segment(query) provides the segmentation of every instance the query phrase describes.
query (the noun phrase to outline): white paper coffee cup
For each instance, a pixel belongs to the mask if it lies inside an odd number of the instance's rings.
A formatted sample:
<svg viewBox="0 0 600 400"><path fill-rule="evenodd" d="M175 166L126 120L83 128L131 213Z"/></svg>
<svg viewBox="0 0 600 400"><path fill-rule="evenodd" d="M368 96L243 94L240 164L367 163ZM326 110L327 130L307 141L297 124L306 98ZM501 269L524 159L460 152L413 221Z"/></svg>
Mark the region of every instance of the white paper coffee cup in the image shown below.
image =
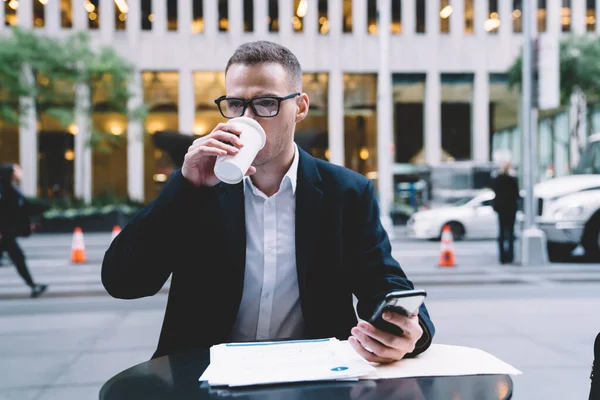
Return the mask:
<svg viewBox="0 0 600 400"><path fill-rule="evenodd" d="M238 117L230 120L226 125L234 125L242 132L239 137L244 146L240 148L238 153L234 155L219 156L215 163L214 172L218 179L228 184L236 184L242 181L247 171L256 157L258 153L264 146L266 142L266 133L260 124L252 118L246 117Z"/></svg>

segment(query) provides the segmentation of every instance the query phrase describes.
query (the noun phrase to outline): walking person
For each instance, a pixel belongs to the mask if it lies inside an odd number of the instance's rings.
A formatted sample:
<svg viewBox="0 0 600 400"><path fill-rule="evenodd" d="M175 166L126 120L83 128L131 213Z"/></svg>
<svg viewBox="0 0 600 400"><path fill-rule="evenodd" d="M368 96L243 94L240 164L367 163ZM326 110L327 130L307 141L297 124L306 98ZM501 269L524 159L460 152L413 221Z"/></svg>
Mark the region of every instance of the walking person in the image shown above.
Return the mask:
<svg viewBox="0 0 600 400"><path fill-rule="evenodd" d="M47 285L35 283L26 264L24 252L16 241L16 237L24 237L28 236L32 233L32 229L28 212L28 207L26 199L19 189L18 185L21 179L21 170L19 164L5 164L0 167L0 253L6 252L16 268L19 274L31 289L31 297L37 297L47 290Z"/></svg>
<svg viewBox="0 0 600 400"><path fill-rule="evenodd" d="M511 175L511 163L507 161L501 165L500 172L494 179L492 183L492 188L495 192L494 209L498 215L499 229L498 241L499 249L499 260L501 264L512 263L514 258L514 228L519 198L519 191L517 179Z"/></svg>

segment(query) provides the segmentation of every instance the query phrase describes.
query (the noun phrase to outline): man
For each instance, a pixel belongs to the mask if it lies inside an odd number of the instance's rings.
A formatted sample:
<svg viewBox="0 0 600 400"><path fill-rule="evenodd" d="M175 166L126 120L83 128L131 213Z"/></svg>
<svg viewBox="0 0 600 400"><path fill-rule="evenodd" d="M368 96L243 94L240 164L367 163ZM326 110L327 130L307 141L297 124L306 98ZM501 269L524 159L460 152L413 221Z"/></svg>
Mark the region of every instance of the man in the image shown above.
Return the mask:
<svg viewBox="0 0 600 400"><path fill-rule="evenodd" d="M511 163L507 161L501 165L500 172L492 182L492 188L495 192L495 196L493 206L498 216L499 228L498 242L499 250L499 260L501 264L512 263L514 258L514 228L519 198L520 197L517 179L510 174L511 170Z"/></svg>
<svg viewBox="0 0 600 400"><path fill-rule="evenodd" d="M206 347L221 342L328 337L346 338L360 355L372 362L389 362L421 353L430 345L434 330L425 305L411 319L390 312L389 321L401 327L405 334L396 336L378 330L364 321L358 323L353 305L353 293L359 298L358 315L367 320L387 291L414 288L392 256L388 237L381 225L372 183L362 175L314 158L293 143L295 126L307 116L310 98L302 91L302 72L298 60L287 48L270 42L260 41L241 45L229 60L225 72L226 97L215 100L224 118L247 116L259 122L266 132L266 144L256 157L243 182L233 186L220 182L213 172L216 155L236 154L241 145L236 128L223 124L217 125L210 134L195 140L185 157L182 169L176 171L158 198L139 212L112 243L105 255L102 268L102 282L113 297L131 299L154 295L172 274L168 303L155 357L196 347Z"/></svg>

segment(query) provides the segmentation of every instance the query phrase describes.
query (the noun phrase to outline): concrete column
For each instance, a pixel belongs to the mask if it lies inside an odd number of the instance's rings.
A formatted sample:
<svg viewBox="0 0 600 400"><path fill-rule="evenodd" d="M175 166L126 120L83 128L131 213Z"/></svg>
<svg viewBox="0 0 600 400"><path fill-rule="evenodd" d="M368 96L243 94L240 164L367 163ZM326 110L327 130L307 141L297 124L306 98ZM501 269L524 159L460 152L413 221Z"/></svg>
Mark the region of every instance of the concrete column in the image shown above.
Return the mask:
<svg viewBox="0 0 600 400"><path fill-rule="evenodd" d="M142 122L129 120L127 130L127 160L128 194L131 199L144 202L144 132ZM136 71L130 84L130 89L134 95L130 100L128 106L129 109L134 109L140 106L143 102L143 92L141 72Z"/></svg>
<svg viewBox="0 0 600 400"><path fill-rule="evenodd" d="M253 16L254 20L254 31L255 35L259 38L263 38L267 34L268 28L267 22L268 12L268 5L267 0L254 0L254 12ZM279 16L281 17L281 13Z"/></svg>
<svg viewBox="0 0 600 400"><path fill-rule="evenodd" d="M99 9L100 25L99 27L100 31L101 41L103 45L107 45L112 44L112 42L115 30L115 4L113 0L99 0Z"/></svg>
<svg viewBox="0 0 600 400"><path fill-rule="evenodd" d="M185 68L181 68L179 72L178 109L178 126L181 133L192 135L194 130L195 116L195 97L193 79L193 72L187 67Z"/></svg>
<svg viewBox="0 0 600 400"><path fill-rule="evenodd" d="M307 34L311 36L316 36L319 34L318 13L318 2L314 1L308 1L307 6L308 4L307 13L304 19L304 29L305 35Z"/></svg>
<svg viewBox="0 0 600 400"><path fill-rule="evenodd" d="M434 166L440 164L442 155L441 134L441 77L439 71L435 70L431 70L427 72L425 87L425 111L424 116L425 138L424 142L425 146L425 157L427 165Z"/></svg>
<svg viewBox="0 0 600 400"><path fill-rule="evenodd" d="M241 39L241 36L244 28L244 24L243 9L238 2L240 0L228 0L229 35L233 38L237 45Z"/></svg>
<svg viewBox="0 0 600 400"><path fill-rule="evenodd" d="M377 80L377 130L378 184L380 215L381 221L389 236L393 238L393 225L390 212L394 198L393 177L392 171L394 142L393 129L393 106L392 79L390 67L390 41L391 5L390 0L378 0L379 30L379 68Z"/></svg>
<svg viewBox="0 0 600 400"><path fill-rule="evenodd" d="M352 33L355 37L358 36L362 37L368 35L367 28L367 2L364 0L352 0ZM331 4L331 1L328 3ZM377 0L378 2L381 0Z"/></svg>
<svg viewBox="0 0 600 400"><path fill-rule="evenodd" d="M546 32L550 34L550 33L558 36L562 32L561 17L561 10L562 0L547 0L546 8L547 12L546 21Z"/></svg>
<svg viewBox="0 0 600 400"><path fill-rule="evenodd" d="M489 79L486 69L480 69L475 72L473 97L472 106L472 156L475 161L489 161L489 156L490 152L489 145Z"/></svg>
<svg viewBox="0 0 600 400"><path fill-rule="evenodd" d="M343 72L337 58L333 56L329 71L328 84L328 143L330 155L329 161L335 164L343 166L345 162L344 123L344 95ZM328 9L330 28L329 34L333 43L338 47L340 44L342 32L342 6L341 1L330 1Z"/></svg>
<svg viewBox="0 0 600 400"><path fill-rule="evenodd" d="M141 0L128 0L129 10L127 17L126 28L128 38L130 55L131 56L135 55L133 52L137 49L137 45L141 29Z"/></svg>
<svg viewBox="0 0 600 400"><path fill-rule="evenodd" d="M214 38L218 32L218 1L203 1L204 13L204 21L205 33L208 38Z"/></svg>
<svg viewBox="0 0 600 400"><path fill-rule="evenodd" d="M74 187L75 197L84 200L86 204L90 204L92 199L92 181L93 177L92 170L92 151L88 144L91 134L92 124L90 112L91 102L91 95L89 87L84 84L79 84L75 90L76 101L75 110L75 124L77 128L77 132L75 136L75 147L74 172L75 178Z"/></svg>
<svg viewBox="0 0 600 400"><path fill-rule="evenodd" d="M178 31L182 33L181 38L185 37L189 37L192 31L191 29L193 10L193 5L192 0L178 0Z"/></svg>
<svg viewBox="0 0 600 400"><path fill-rule="evenodd" d="M416 0L401 0L401 18L402 30L401 32L402 36L413 36L416 31Z"/></svg>
<svg viewBox="0 0 600 400"><path fill-rule="evenodd" d="M33 27L33 1L20 1L17 10L18 25L24 29L29 29ZM1 5L4 6L4 4Z"/></svg>
<svg viewBox="0 0 600 400"><path fill-rule="evenodd" d="M157 37L163 37L167 31L167 13L166 0L152 0L152 13L154 16L154 20L152 23L152 30L153 34ZM211 1L206 2L211 4Z"/></svg>
<svg viewBox="0 0 600 400"><path fill-rule="evenodd" d="M73 9L73 27L75 31L80 31L88 29L88 14L83 5L83 3L76 3L72 3Z"/></svg>
<svg viewBox="0 0 600 400"><path fill-rule="evenodd" d="M498 29L498 33L501 37L506 38L510 37L513 33L512 12L513 5L512 1L503 1L499 0L497 3L499 17L500 21L500 25ZM538 0L529 0L532 1L536 1L536 5Z"/></svg>
<svg viewBox="0 0 600 400"><path fill-rule="evenodd" d="M295 13L292 0L289 1L285 0L279 0L279 35L281 38L281 43L286 43L294 32L293 30L292 19ZM331 1L329 4L331 5Z"/></svg>
<svg viewBox="0 0 600 400"><path fill-rule="evenodd" d="M38 175L38 156L37 115L34 98L32 97L20 97L20 106L24 113L21 118L21 122L19 128L19 163L23 172L21 189L26 196L37 197ZM21 69L25 81L33 85L34 77L31 68L25 66Z"/></svg>
<svg viewBox="0 0 600 400"><path fill-rule="evenodd" d="M587 5L586 4L586 0L571 0L571 31L575 34L581 35L585 33L587 29L585 18Z"/></svg>
<svg viewBox="0 0 600 400"><path fill-rule="evenodd" d="M425 7L425 22L426 26L425 30L425 34L431 37L431 36L438 37L440 30L440 19L439 15L440 7L440 0L427 0ZM416 12L415 14L415 21L416 19Z"/></svg>
<svg viewBox="0 0 600 400"><path fill-rule="evenodd" d="M60 6L59 1L49 1L44 7L45 28L48 32L53 33L57 33L61 29L60 16ZM1 5L0 8L4 9Z"/></svg>
<svg viewBox="0 0 600 400"><path fill-rule="evenodd" d="M488 19L489 13L489 5L487 1L480 0L476 0L473 5L474 9L474 31L475 35L481 36L485 36L489 33L485 31L484 26L485 21Z"/></svg>
<svg viewBox="0 0 600 400"><path fill-rule="evenodd" d="M451 0L450 4L453 10L450 16L450 33L453 38L457 38L457 40L465 35L464 28L464 23L465 19L464 12L464 0Z"/></svg>

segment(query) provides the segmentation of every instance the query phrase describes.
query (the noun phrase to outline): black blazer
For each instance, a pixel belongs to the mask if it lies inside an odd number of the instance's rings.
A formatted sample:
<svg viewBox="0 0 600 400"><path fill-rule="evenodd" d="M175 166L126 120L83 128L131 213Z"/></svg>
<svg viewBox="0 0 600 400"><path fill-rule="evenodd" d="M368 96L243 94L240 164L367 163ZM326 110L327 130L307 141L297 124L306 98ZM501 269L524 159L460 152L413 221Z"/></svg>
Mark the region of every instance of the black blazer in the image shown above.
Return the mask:
<svg viewBox="0 0 600 400"><path fill-rule="evenodd" d="M495 197L493 203L493 207L496 212L500 214L506 214L511 215L517 213L520 195L519 193L518 182L516 178L508 174L499 174L492 182L492 188L495 193Z"/></svg>
<svg viewBox="0 0 600 400"><path fill-rule="evenodd" d="M236 185L220 184L214 187L194 188L177 169L159 196L142 210L126 225L107 250L102 265L102 282L109 294L115 298L132 299L157 294L172 273L168 302L157 349L153 357L228 341L242 296L246 248L243 182ZM308 338L329 337L347 339L357 322L353 306L353 292L359 300L358 313L362 319L368 319L380 299L391 289L412 289L413 285L393 258L388 237L381 224L372 182L363 176L350 170L316 159L300 149L296 196L296 259L301 306ZM434 334L434 327L424 304L419 313L424 334L414 354L424 351L429 345Z"/></svg>
<svg viewBox="0 0 600 400"><path fill-rule="evenodd" d="M26 198L16 188L11 185L0 185L0 233L8 237L18 237L29 236L31 232L29 209L29 205Z"/></svg>

